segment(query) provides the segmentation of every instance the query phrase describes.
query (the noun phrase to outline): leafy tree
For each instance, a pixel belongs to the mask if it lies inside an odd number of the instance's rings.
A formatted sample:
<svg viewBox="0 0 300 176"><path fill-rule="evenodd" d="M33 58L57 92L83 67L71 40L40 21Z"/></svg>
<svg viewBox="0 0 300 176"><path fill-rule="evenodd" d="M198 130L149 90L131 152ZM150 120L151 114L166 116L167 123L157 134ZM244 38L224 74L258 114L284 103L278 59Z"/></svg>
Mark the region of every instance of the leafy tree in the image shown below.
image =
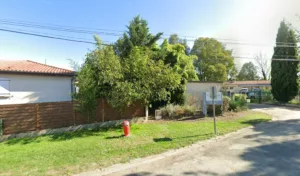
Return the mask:
<svg viewBox="0 0 300 176"><path fill-rule="evenodd" d="M184 46L185 48L185 54L188 55L190 54L190 50L191 50L189 46L187 44L187 40L185 39L178 38L180 37L176 34L171 34L168 40L169 44L180 44Z"/></svg>
<svg viewBox="0 0 300 176"><path fill-rule="evenodd" d="M178 44L169 44L167 40L164 40L163 45L162 43L161 48L160 55L161 53L160 59L164 61L164 63L171 66L175 72L177 72L181 77L181 83L179 87L172 92L171 97L171 103L179 104L183 104L185 100L185 99L184 95L187 82L191 80L198 80L198 79L193 63L196 58L196 56L192 55L188 56L185 52L185 48L182 44L176 43Z"/></svg>
<svg viewBox="0 0 300 176"><path fill-rule="evenodd" d="M234 67L234 60L232 56L232 52L230 50L226 50L224 45L223 45L218 41L212 38L200 38L196 40L195 39L194 45L191 51L191 54L197 55L198 59L194 62L198 75L200 81L226 81L230 72Z"/></svg>
<svg viewBox="0 0 300 176"><path fill-rule="evenodd" d="M78 79L79 93L74 97L79 101L80 107L84 112L90 114L94 112L97 98L105 98L111 106L123 113L128 106L138 101L146 105L151 101L162 100L167 100L170 96L170 92L177 88L180 83L180 75L169 66L164 64L163 61L157 61L150 59L148 52L144 47L134 47L127 57L120 59L115 53L112 46L102 46L100 39L96 38L97 42L97 48L93 51L87 54L87 55L84 65L78 75Z"/></svg>
<svg viewBox="0 0 300 176"><path fill-rule="evenodd" d="M238 80L243 80L241 81L248 80L258 80L259 78L257 74L257 69L255 65L251 62L247 62L249 63L245 63L242 67L237 77Z"/></svg>
<svg viewBox="0 0 300 176"><path fill-rule="evenodd" d="M127 57L135 46L138 46L150 48L154 47L156 43L160 38L163 33L159 33L155 35L150 34L148 26L147 21L141 18L139 17L141 16L136 16L130 23L128 27L128 31L125 33L123 35L115 44L115 48L116 54L122 58Z"/></svg>
<svg viewBox="0 0 300 176"><path fill-rule="evenodd" d="M272 70L271 71L271 77L272 93L274 97L277 101L285 103L293 99L297 95L299 86L298 85L298 75L297 77L298 69L298 61L284 61L272 60L271 65ZM294 32L293 30L289 28L287 24L283 21L282 21L278 30L276 41L276 46L274 49L274 53L272 59L297 59L298 54L297 51L297 43Z"/></svg>
<svg viewBox="0 0 300 176"><path fill-rule="evenodd" d="M180 42L180 39L177 34L171 34L168 40L169 43L172 44L176 44Z"/></svg>
<svg viewBox="0 0 300 176"><path fill-rule="evenodd" d="M85 61L83 65L78 73L77 81L78 81L77 87L79 88L79 92L74 95L75 100L77 100L80 106L76 108L81 112L87 115L89 119L95 114L96 100L97 98L101 98L110 99L111 95L109 93L112 88L116 86L116 83L120 82L123 78L121 67L119 59L115 54L112 46L103 46L101 41L98 37L94 37L97 42L97 48L93 51L87 54Z"/></svg>
<svg viewBox="0 0 300 176"><path fill-rule="evenodd" d="M231 80L232 81L237 79L238 71L236 67L235 66L229 70L229 80Z"/></svg>

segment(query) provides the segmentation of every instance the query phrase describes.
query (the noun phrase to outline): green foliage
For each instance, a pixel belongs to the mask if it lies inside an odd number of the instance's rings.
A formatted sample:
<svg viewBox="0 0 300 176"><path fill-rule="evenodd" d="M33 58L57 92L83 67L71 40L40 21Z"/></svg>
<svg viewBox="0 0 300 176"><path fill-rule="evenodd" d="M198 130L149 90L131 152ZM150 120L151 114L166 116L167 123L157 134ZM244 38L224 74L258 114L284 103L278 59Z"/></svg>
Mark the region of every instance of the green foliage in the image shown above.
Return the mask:
<svg viewBox="0 0 300 176"><path fill-rule="evenodd" d="M87 115L89 119L95 115L95 108L97 103L96 100L98 98L104 98L109 99L110 95L109 92L115 85L115 83L122 79L121 68L120 63L118 57L114 53L113 47L109 46L102 47L100 38L95 37L95 39L99 44L97 47L97 49L87 54L85 62L83 66L78 73L77 79L78 83L76 86L80 89L78 93L74 94L74 99L80 104L75 108L82 113Z"/></svg>
<svg viewBox="0 0 300 176"><path fill-rule="evenodd" d="M79 102L82 108L87 112L92 112L95 108L96 98L105 98L114 108L118 109L121 113L124 112L125 108L137 101L144 103L146 106L149 102L157 100L167 100L170 96L170 92L176 88L177 88L180 83L180 75L162 61L155 61L149 58L149 56L144 48L134 47L128 56L128 57L121 59L115 54L113 48L110 46L102 46L100 40L96 38L98 45L96 49L88 54L84 65L78 76L78 80L79 92L76 96L76 98Z"/></svg>
<svg viewBox="0 0 300 176"><path fill-rule="evenodd" d="M235 95L233 99L229 102L229 110L232 111L236 112L243 111L248 109L247 100L247 96L242 94L240 95Z"/></svg>
<svg viewBox="0 0 300 176"><path fill-rule="evenodd" d="M231 98L227 96L223 96L223 112L225 112L229 111L229 109Z"/></svg>
<svg viewBox="0 0 300 176"><path fill-rule="evenodd" d="M177 34L171 34L168 40L169 43L172 44L180 44L184 46L185 48L185 54L188 55L189 55L190 51L190 47L187 45L187 41L188 40L179 38Z"/></svg>
<svg viewBox="0 0 300 176"><path fill-rule="evenodd" d="M173 91L171 95L171 103L178 104L184 104L185 97L184 96L187 82L190 80L198 80L196 72L193 63L196 58L196 56L192 55L188 56L185 52L185 48L183 45L179 44L170 45L166 39L161 46L161 49L157 57L158 59L163 61L166 65L170 65L176 73L177 72L181 77L181 83L178 88Z"/></svg>
<svg viewBox="0 0 300 176"><path fill-rule="evenodd" d="M237 77L238 80L243 80L241 81L248 80L258 80L259 78L257 74L257 69L255 65L251 62L247 62L249 63L245 63L242 67Z"/></svg>
<svg viewBox="0 0 300 176"><path fill-rule="evenodd" d="M198 58L196 62L195 60L195 66L197 70L198 76L200 81L226 81L231 70L232 71L234 72L234 60L232 56L232 51L228 50L226 50L224 45L218 41L212 38L200 38L196 40L195 39L194 45L191 51L191 54L195 54Z"/></svg>
<svg viewBox="0 0 300 176"><path fill-rule="evenodd" d="M285 103L293 99L297 95L299 87L298 82L298 75L297 77L298 69L298 62L286 61L288 62L282 61L271 61L271 79L272 93L275 99L281 103ZM282 21L278 30L276 41L276 47L274 48L274 52L273 59L280 58L293 59L297 59L298 55L297 48L297 42L293 30L289 28L287 24L283 21ZM286 45L290 45L290 47L282 47L283 43L287 43Z"/></svg>
<svg viewBox="0 0 300 176"><path fill-rule="evenodd" d="M151 48L155 47L156 42L159 40L163 33L159 33L155 35L150 34L148 26L147 21L141 18L139 17L141 16L136 16L130 23L128 27L128 31L125 33L123 35L115 44L115 48L116 54L122 58L128 57L131 51L132 51L135 46L138 46L144 48Z"/></svg>

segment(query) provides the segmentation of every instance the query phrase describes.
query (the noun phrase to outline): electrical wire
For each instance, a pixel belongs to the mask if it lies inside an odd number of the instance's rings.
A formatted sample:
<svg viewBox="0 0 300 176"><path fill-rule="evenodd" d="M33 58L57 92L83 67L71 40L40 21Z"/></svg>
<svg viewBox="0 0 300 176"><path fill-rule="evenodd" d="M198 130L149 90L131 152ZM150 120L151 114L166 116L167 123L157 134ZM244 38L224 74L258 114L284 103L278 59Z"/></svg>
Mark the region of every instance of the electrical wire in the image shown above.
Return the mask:
<svg viewBox="0 0 300 176"><path fill-rule="evenodd" d="M5 20L1 20L0 18L0 24L24 27L35 28L49 30L53 30L63 32L81 33L86 34L97 34L113 36L121 36L124 31L107 29L93 29L81 27L74 27L57 25L49 24L34 23L30 22L21 21ZM274 48L274 45L261 44L255 43L243 43L239 42L239 40L228 39L214 38L217 40L224 41L228 41L226 42L221 42L225 44L235 45L239 45L260 46L273 46ZM295 43L280 42L276 42L278 48L279 47L298 47L297 45L295 46ZM178 35L178 37L183 37L188 41L193 41L200 37L192 36L182 36ZM162 39L169 39L167 38L171 36L169 35L164 35ZM104 32L106 31L114 31L112 32ZM187 37L191 39L186 39Z"/></svg>
<svg viewBox="0 0 300 176"><path fill-rule="evenodd" d="M19 34L28 35L39 37L49 38L52 39L63 40L73 42L83 43L92 44L97 44L94 42L81 40L77 40L68 38L59 37L47 35L38 34L34 33L24 32L12 30L1 28L0 27L0 31L15 33ZM102 43L101 45L110 46L112 45L108 44Z"/></svg>

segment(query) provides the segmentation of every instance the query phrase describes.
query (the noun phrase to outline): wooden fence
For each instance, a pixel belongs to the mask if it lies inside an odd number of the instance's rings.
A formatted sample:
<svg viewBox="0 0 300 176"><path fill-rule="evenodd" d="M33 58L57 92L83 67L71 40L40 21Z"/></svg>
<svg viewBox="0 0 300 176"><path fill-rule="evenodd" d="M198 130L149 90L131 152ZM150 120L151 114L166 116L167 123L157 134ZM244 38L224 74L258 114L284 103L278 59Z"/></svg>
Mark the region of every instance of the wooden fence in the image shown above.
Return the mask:
<svg viewBox="0 0 300 176"><path fill-rule="evenodd" d="M82 115L74 110L74 102L56 102L42 103L22 104L4 105L0 105L0 118L3 122L2 125L3 135L9 134L13 134L39 130L66 127L76 125L92 123L106 121L123 119L118 111L114 109L104 100L99 100L96 109L96 114L95 118L88 120L88 118ZM124 118L141 117L145 115L144 107L140 104L136 104L128 107L124 114Z"/></svg>

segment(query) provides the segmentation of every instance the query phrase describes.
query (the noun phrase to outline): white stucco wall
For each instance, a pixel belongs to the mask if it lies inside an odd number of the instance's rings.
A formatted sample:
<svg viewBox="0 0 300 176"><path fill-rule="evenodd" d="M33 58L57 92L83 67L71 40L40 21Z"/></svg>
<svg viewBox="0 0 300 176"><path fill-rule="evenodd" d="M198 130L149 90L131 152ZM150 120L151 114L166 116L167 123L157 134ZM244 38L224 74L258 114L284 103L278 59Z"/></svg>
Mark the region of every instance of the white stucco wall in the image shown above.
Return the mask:
<svg viewBox="0 0 300 176"><path fill-rule="evenodd" d="M22 75L4 74L0 74L0 80L9 80L9 87L10 97L6 98L0 97L0 104L19 104L28 103L49 102L70 101L72 100L71 95L71 83L72 77L55 76L51 76L29 75Z"/></svg>
<svg viewBox="0 0 300 176"><path fill-rule="evenodd" d="M186 88L186 92L188 96L192 96L196 98L197 102L197 106L201 106L202 102L202 97L204 92L208 92L213 88L211 87L216 86L218 91L221 87L222 83L214 82L188 82Z"/></svg>

